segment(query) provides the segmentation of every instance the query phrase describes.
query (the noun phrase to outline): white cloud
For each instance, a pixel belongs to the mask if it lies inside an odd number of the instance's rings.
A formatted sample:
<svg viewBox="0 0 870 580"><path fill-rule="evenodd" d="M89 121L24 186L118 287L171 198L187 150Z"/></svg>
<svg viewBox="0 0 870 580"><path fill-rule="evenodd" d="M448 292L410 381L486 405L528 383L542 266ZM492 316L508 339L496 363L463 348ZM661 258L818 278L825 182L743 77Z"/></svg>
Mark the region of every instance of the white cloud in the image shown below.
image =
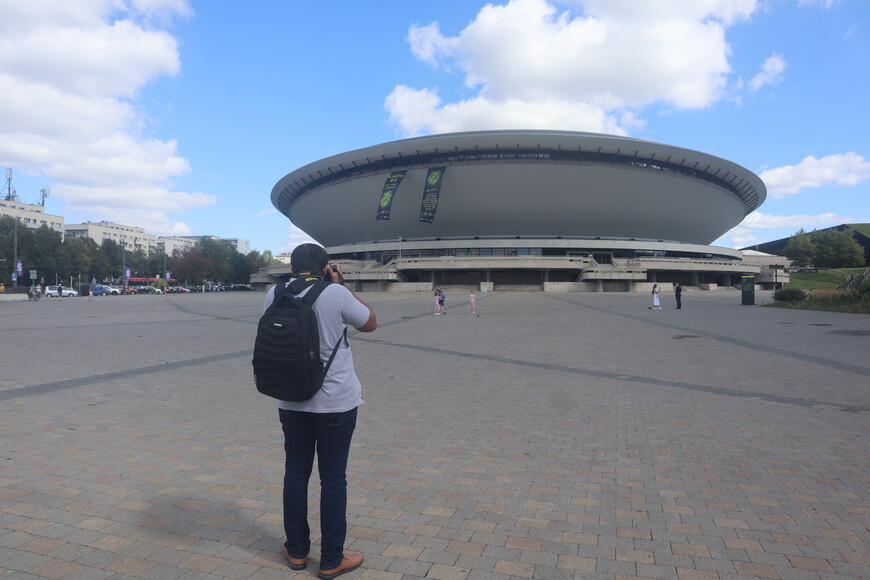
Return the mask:
<svg viewBox="0 0 870 580"><path fill-rule="evenodd" d="M786 63L782 55L777 54L773 54L765 60L762 66L762 70L751 79L749 84L750 90L755 91L759 90L762 86L770 84L770 85L780 83L784 79L783 74L786 67Z"/></svg>
<svg viewBox="0 0 870 580"><path fill-rule="evenodd" d="M449 53L456 43L454 39L449 39L441 35L438 22L423 26L415 26L411 27L407 39L411 47L412 52L416 58L426 63L437 65L438 61L437 57L438 53Z"/></svg>
<svg viewBox="0 0 870 580"><path fill-rule="evenodd" d="M788 236L802 228L809 230L818 229L855 221L853 217L830 213L780 216L756 211L747 216L739 225L733 228L717 240L714 245L724 244L736 247L745 247L761 242ZM787 233L778 232L760 239L758 234L759 230L778 230L782 230Z"/></svg>
<svg viewBox="0 0 870 580"><path fill-rule="evenodd" d="M833 8L841 0L798 0L798 6L821 6L827 9Z"/></svg>
<svg viewBox="0 0 870 580"><path fill-rule="evenodd" d="M713 245L723 245L737 247L746 247L760 242L759 238L755 236L752 230L738 226L732 229L721 238L713 243Z"/></svg>
<svg viewBox="0 0 870 580"><path fill-rule="evenodd" d="M809 155L798 164L786 166L765 171L759 175L767 187L769 195L774 199L781 199L789 195L796 194L807 188L815 188L833 184L843 186L857 185L870 180L870 161L854 152L850 152L843 154L831 155L818 159Z"/></svg>
<svg viewBox="0 0 870 580"><path fill-rule="evenodd" d="M0 127L0 164L49 181L54 198L63 198L71 211L83 211L93 219L117 220L127 224L141 226L154 233L185 233L190 228L167 215L216 203L216 198L205 194L174 191L171 180L190 171L188 161L178 155L176 142L141 138L146 122L136 100L141 87L161 76L177 74L181 67L177 42L165 28L173 19L193 14L187 0L79 0L73 3L50 0L0 3L0 108L4 113L4 121Z"/></svg>
<svg viewBox="0 0 870 580"><path fill-rule="evenodd" d="M194 233L185 222L172 220L162 209L145 209L133 207L118 207L114 205L88 204L80 205L70 204L70 209L83 217L83 221L107 221L141 227L148 233L158 233L162 235L190 235Z"/></svg>
<svg viewBox="0 0 870 580"><path fill-rule="evenodd" d="M740 225L750 229L794 228L795 231L801 228L815 229L821 227L827 227L853 221L854 218L833 213L782 216L762 213L757 211L747 216Z"/></svg>
<svg viewBox="0 0 870 580"><path fill-rule="evenodd" d="M257 212L251 216L254 219L258 219L269 216L274 215L279 215L278 209L272 208L270 209L265 209Z"/></svg>
<svg viewBox="0 0 870 580"><path fill-rule="evenodd" d="M621 135L626 133L626 128L638 126L638 122L626 114L619 120L605 113L601 108L585 103L563 101L556 99L543 99L536 102L513 99L494 101L481 97L443 106L437 95L428 90L416 91L408 87L398 86L387 99L388 107L391 111L391 120L402 126L407 135L414 136L428 132L445 133L467 130L469 126L481 130L529 126L539 129L557 130L566 128L566 119L571 119L577 126L589 131Z"/></svg>
<svg viewBox="0 0 870 580"><path fill-rule="evenodd" d="M727 59L731 50L724 37L727 26L751 16L758 6L756 0L698 0L688 3L681 0L580 0L561 2L578 10L557 10L555 3L544 0L511 0L503 5L487 4L467 27L451 38L442 34L437 23L411 27L407 38L413 54L423 62L461 72L466 90L477 91L474 96L452 103L442 103L434 89L397 86L384 102L393 120L407 136L454 127L464 130L488 128L557 128L624 133L630 128L623 120L634 119L642 108L655 102L679 109L705 108L723 97L731 69Z"/></svg>
<svg viewBox="0 0 870 580"><path fill-rule="evenodd" d="M278 253L290 253L295 247L304 243L318 243L302 230L293 224L289 222L285 235L279 244L279 248Z"/></svg>

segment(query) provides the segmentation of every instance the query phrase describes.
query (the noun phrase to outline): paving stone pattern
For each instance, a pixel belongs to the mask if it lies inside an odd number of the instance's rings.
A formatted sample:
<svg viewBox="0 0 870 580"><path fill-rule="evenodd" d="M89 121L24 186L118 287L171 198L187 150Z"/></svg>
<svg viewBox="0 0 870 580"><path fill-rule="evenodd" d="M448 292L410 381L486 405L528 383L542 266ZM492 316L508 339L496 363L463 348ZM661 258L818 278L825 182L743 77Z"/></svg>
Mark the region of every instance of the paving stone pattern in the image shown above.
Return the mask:
<svg viewBox="0 0 870 580"><path fill-rule="evenodd" d="M347 580L466 580L660 578L687 580L775 578L784 579L870 579L870 317L741 306L739 292L684 293L684 310L650 310L647 295L601 294L478 293L478 317L467 313L467 295L448 291L447 315L433 317L427 293L368 293L361 296L376 309L381 327L373 334L350 333L353 352L365 392L349 466L349 549L365 553L366 563ZM315 541L308 570L293 572L282 560L281 480L284 455L275 405L252 387L250 355L263 297L259 292L166 296L129 296L0 303L0 579L303 579L316 577L319 556L318 483L312 482L310 518Z"/></svg>

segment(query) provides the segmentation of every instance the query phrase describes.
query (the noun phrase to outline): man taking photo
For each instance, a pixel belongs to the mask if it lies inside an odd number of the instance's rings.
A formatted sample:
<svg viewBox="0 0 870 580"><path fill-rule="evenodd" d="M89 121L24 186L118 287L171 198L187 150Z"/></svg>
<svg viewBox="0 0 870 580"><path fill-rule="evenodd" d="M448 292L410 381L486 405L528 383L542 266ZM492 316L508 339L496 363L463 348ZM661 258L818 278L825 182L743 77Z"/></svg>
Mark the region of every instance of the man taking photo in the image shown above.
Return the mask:
<svg viewBox="0 0 870 580"><path fill-rule="evenodd" d="M316 299L314 304L320 337L321 358L325 364L336 344L341 343L324 379L322 387L312 398L299 402L276 401L284 435L285 463L283 499L286 540L284 554L292 570L306 569L311 543L307 517L308 485L316 452L321 486L320 512L321 526L321 554L319 578L329 580L359 567L363 561L363 554L345 553L347 493L346 471L350 445L357 418L357 408L364 402L361 396L361 385L355 373L351 351L345 333L349 325L362 332L372 332L378 327L375 312L344 286L341 268L336 264L330 264L326 250L317 244L302 244L291 252L291 271L293 278L285 284L289 286L296 279L332 281ZM275 290L274 286L266 295L264 311L273 303ZM302 298L310 289L309 285L297 295Z"/></svg>

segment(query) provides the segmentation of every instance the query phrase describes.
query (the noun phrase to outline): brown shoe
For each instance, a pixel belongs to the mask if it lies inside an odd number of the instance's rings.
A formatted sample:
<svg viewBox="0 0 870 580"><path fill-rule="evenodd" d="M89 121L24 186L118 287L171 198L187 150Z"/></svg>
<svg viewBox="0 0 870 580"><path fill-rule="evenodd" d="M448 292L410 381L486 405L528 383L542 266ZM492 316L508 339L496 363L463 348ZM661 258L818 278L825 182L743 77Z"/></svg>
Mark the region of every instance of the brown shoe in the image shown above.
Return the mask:
<svg viewBox="0 0 870 580"><path fill-rule="evenodd" d="M285 547L284 555L291 569L296 570L304 570L307 566L308 558L306 557L298 558L291 556Z"/></svg>
<svg viewBox="0 0 870 580"><path fill-rule="evenodd" d="M318 577L323 580L329 580L347 572L354 570L360 566L364 559L363 554L357 553L344 553L343 556L342 561L339 566L329 570L320 569Z"/></svg>

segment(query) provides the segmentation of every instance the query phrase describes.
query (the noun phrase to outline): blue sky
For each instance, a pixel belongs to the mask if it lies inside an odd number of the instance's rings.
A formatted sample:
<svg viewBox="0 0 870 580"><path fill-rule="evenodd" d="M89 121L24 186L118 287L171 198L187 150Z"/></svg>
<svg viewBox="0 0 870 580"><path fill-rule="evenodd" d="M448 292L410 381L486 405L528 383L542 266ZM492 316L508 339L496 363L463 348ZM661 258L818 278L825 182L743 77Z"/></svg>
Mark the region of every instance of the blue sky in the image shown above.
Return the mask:
<svg viewBox="0 0 870 580"><path fill-rule="evenodd" d="M714 244L741 247L843 222L870 222L870 1L856 0L500 0L489 4L473 0L342 2L187 0L31 0L0 3L0 166L13 169L13 184L21 201L36 202L41 188L52 190L45 211L65 216L67 223L105 220L140 226L153 233L247 238L256 250L287 251L308 238L270 205L271 187L288 172L325 156L406 137L454 131L494 129L561 129L621 134L702 151L731 160L761 175L769 189L766 203Z"/></svg>

